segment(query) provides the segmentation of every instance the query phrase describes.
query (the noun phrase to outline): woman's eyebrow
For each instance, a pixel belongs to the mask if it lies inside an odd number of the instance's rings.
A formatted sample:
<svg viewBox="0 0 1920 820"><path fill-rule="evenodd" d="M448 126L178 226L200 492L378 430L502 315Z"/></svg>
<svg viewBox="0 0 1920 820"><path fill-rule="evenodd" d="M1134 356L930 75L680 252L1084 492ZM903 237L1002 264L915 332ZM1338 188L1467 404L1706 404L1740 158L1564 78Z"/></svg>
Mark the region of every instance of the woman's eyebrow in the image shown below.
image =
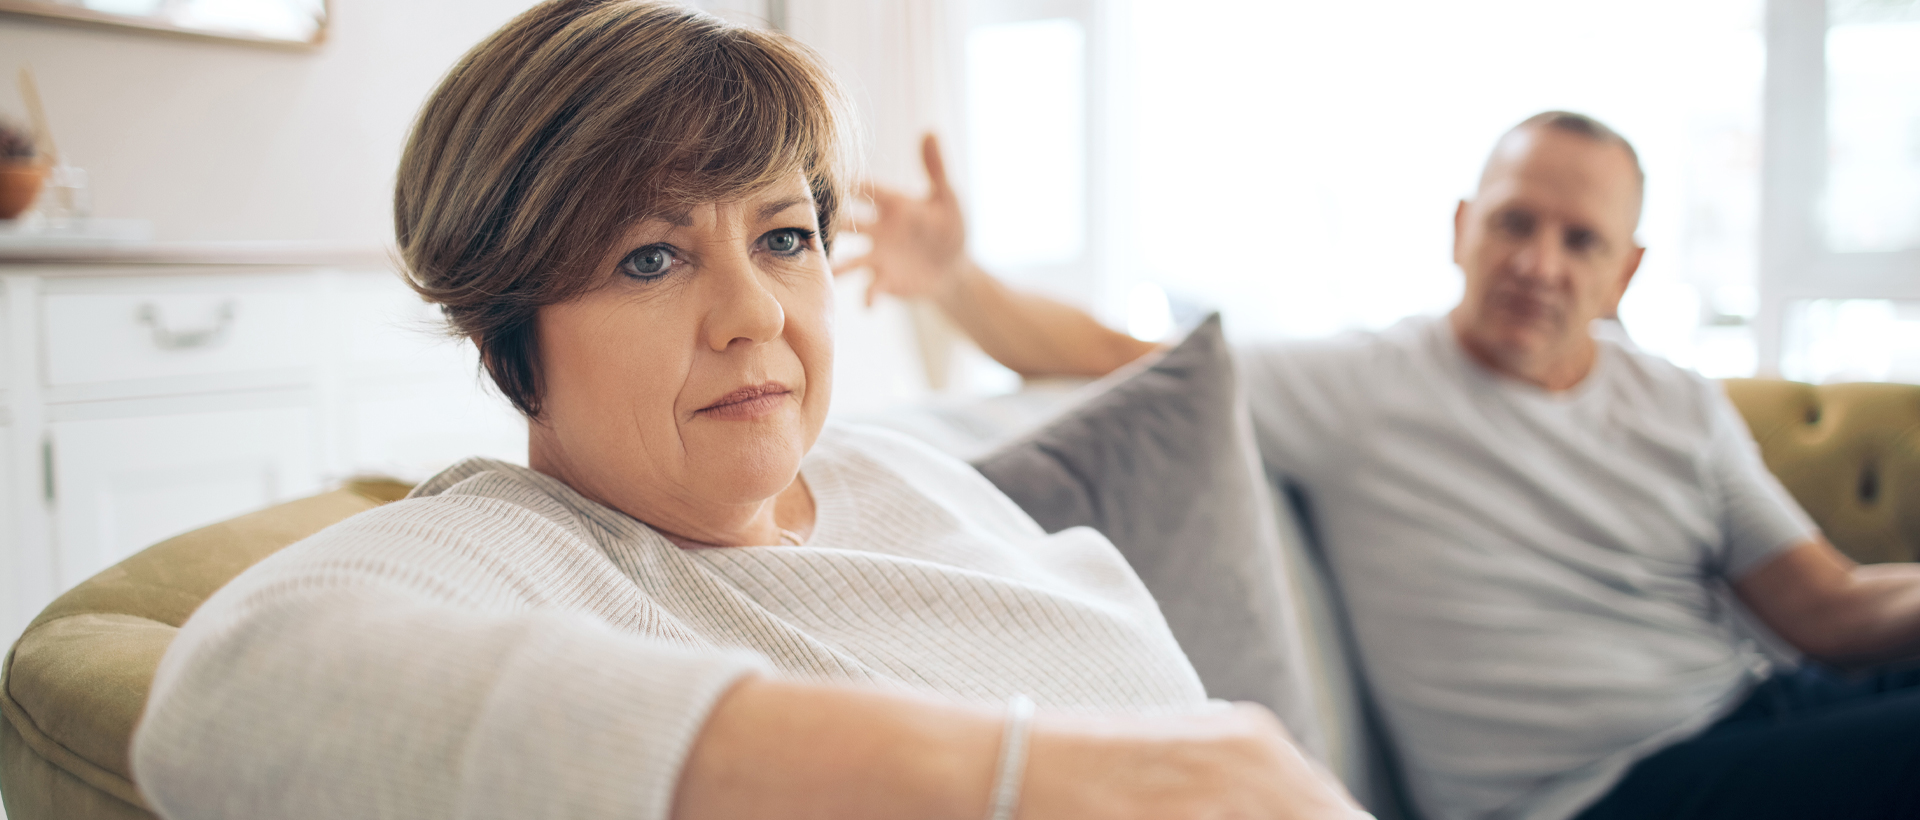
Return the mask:
<svg viewBox="0 0 1920 820"><path fill-rule="evenodd" d="M811 205L811 200L807 197L795 197L766 204L759 209L757 216L762 221L769 220L784 211L800 205Z"/></svg>

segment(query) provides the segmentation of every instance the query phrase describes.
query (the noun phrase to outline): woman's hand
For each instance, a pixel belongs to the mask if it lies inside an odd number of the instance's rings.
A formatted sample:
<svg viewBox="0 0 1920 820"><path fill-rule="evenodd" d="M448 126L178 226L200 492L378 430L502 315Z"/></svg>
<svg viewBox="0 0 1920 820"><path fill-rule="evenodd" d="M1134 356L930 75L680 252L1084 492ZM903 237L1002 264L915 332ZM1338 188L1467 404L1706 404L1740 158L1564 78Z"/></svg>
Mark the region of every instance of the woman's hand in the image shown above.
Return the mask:
<svg viewBox="0 0 1920 820"><path fill-rule="evenodd" d="M1238 703L1232 708L1208 715L1162 718L1043 718L1036 725L1018 816L1020 820L1191 820L1211 819L1278 820L1367 817L1335 780L1298 751L1282 724L1265 708Z"/></svg>
<svg viewBox="0 0 1920 820"><path fill-rule="evenodd" d="M966 253L966 225L960 202L948 181L937 137L927 134L920 147L930 186L926 198L916 198L884 186L868 185L866 193L874 205L874 216L855 221L855 231L871 239L871 249L864 255L833 264L836 275L866 268L873 274L865 299L870 307L878 295L885 294L907 299L941 296L958 285L959 280L973 266Z"/></svg>

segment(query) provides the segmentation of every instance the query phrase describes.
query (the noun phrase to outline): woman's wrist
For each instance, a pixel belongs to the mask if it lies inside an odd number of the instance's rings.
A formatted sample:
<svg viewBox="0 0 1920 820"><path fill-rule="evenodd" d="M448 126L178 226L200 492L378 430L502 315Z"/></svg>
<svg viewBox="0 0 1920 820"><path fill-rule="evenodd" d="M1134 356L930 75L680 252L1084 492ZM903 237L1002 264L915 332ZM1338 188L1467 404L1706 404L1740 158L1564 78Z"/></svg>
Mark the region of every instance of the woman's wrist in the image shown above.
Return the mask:
<svg viewBox="0 0 1920 820"><path fill-rule="evenodd" d="M930 820L979 820L987 815L1005 714L992 710L954 706L919 697L845 687L750 678L736 685L713 709L683 768L674 802L674 820L763 816L830 816L847 819L912 817Z"/></svg>
<svg viewBox="0 0 1920 820"><path fill-rule="evenodd" d="M1035 703L1024 694L1016 694L1008 703L1007 712L989 805L988 820L1013 820L1016 812L1025 771L1025 762L1035 711Z"/></svg>

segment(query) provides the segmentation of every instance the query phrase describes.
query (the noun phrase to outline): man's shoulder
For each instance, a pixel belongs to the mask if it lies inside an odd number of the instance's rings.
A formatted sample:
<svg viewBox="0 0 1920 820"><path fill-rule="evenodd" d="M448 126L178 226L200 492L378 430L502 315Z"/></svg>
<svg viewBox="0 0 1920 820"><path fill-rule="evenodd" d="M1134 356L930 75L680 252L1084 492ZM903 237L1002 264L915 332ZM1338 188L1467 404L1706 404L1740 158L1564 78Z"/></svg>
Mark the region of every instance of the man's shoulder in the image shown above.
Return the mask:
<svg viewBox="0 0 1920 820"><path fill-rule="evenodd" d="M1611 392L1616 399L1631 403L1639 412L1660 414L1673 422L1704 428L1713 418L1716 403L1726 401L1717 384L1694 371L1631 345L1604 338L1596 339L1609 374Z"/></svg>
<svg viewBox="0 0 1920 820"><path fill-rule="evenodd" d="M1447 378L1444 353L1432 343L1439 318L1417 316L1380 331L1351 332L1328 338L1255 345L1236 351L1242 389L1262 455L1268 467L1304 480L1337 463L1368 440L1367 430L1394 406L1427 402L1438 389L1434 380Z"/></svg>
<svg viewBox="0 0 1920 820"><path fill-rule="evenodd" d="M1243 345L1234 352L1245 379L1253 386L1304 387L1326 390L1343 385L1358 387L1375 380L1398 381L1409 367L1424 368L1423 360L1431 356L1434 334L1444 318L1435 316L1412 316L1382 330L1355 330L1320 338L1276 340Z"/></svg>

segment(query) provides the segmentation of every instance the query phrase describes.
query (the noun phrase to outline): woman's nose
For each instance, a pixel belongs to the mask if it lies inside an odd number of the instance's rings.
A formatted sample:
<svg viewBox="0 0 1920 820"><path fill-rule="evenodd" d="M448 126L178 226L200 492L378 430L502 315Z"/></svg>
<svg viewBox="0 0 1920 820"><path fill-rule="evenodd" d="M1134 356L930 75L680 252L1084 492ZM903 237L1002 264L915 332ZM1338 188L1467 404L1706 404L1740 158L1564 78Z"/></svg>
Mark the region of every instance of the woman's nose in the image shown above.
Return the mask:
<svg viewBox="0 0 1920 820"><path fill-rule="evenodd" d="M755 266L750 253L742 253L711 260L703 278L711 288L706 319L703 328L707 344L716 351L723 351L738 342L749 345L767 342L778 337L784 328L784 309L765 277Z"/></svg>

